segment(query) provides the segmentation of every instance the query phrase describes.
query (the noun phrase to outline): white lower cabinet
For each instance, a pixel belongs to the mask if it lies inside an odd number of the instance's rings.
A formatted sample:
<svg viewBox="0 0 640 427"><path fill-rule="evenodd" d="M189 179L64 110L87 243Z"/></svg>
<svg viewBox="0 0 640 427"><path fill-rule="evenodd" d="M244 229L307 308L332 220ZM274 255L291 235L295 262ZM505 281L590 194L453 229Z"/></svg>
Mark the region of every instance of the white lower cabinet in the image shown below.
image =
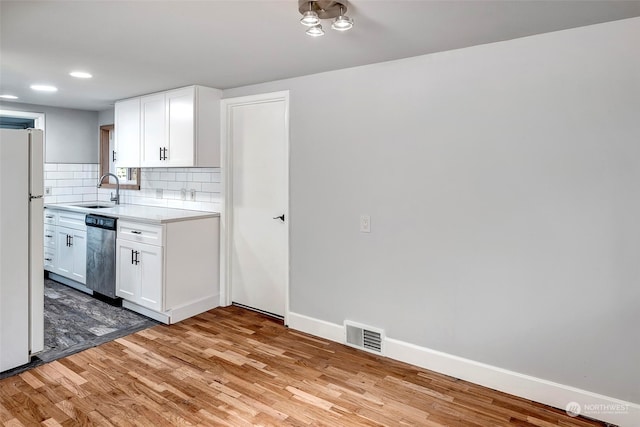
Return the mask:
<svg viewBox="0 0 640 427"><path fill-rule="evenodd" d="M54 272L60 275L71 279L86 285L86 231L73 229L71 228L58 226L56 231L58 256L56 262L56 267Z"/></svg>
<svg viewBox="0 0 640 427"><path fill-rule="evenodd" d="M123 298L123 306L165 323L174 323L218 306L220 301L219 278L219 217L210 217L155 224L125 220L118 221L116 272L116 295Z"/></svg>
<svg viewBox="0 0 640 427"><path fill-rule="evenodd" d="M162 247L118 239L116 247L118 260L117 271L117 285L116 294L125 299L155 311L163 311L162 300L163 267L162 256L163 252Z"/></svg>
<svg viewBox="0 0 640 427"><path fill-rule="evenodd" d="M44 216L44 269L50 272L86 285L86 227L84 223L85 213L67 212L50 208L46 208Z"/></svg>

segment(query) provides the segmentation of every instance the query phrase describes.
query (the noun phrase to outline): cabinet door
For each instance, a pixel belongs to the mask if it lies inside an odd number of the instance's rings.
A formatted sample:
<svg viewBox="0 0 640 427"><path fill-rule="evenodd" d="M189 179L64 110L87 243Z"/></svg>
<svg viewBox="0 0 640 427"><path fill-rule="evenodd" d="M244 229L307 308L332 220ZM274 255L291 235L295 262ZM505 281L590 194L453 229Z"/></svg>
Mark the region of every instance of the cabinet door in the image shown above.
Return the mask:
<svg viewBox="0 0 640 427"><path fill-rule="evenodd" d="M145 96L140 99L141 119L141 146L142 150L141 155L141 166L162 166L167 163L163 160L168 151L166 136L166 116L165 93L152 95Z"/></svg>
<svg viewBox="0 0 640 427"><path fill-rule="evenodd" d="M162 256L162 247L148 245L142 244L138 244L139 258L139 265L141 278L140 283L140 293L139 304L157 311L163 311L163 306L162 302L163 296L163 276L162 271L163 267Z"/></svg>
<svg viewBox="0 0 640 427"><path fill-rule="evenodd" d="M70 230L72 255L72 265L71 278L76 281L86 285L86 231Z"/></svg>
<svg viewBox="0 0 640 427"><path fill-rule="evenodd" d="M62 276L70 278L72 274L73 266L73 250L70 244L70 238L71 236L69 232L73 230L63 227L57 227L56 231L57 241L57 256L56 268L54 272Z"/></svg>
<svg viewBox="0 0 640 427"><path fill-rule="evenodd" d="M135 243L117 239L116 244L117 251L116 262L116 295L124 299L134 302L138 302L138 298L140 283L140 270L134 261L136 248L133 247Z"/></svg>
<svg viewBox="0 0 640 427"><path fill-rule="evenodd" d="M166 97L168 128L168 145L166 166L179 166L186 167L195 165L194 152L194 137L195 87L188 87L167 92Z"/></svg>
<svg viewBox="0 0 640 427"><path fill-rule="evenodd" d="M115 103L115 165L118 167L140 167L140 97L128 100L120 101Z"/></svg>

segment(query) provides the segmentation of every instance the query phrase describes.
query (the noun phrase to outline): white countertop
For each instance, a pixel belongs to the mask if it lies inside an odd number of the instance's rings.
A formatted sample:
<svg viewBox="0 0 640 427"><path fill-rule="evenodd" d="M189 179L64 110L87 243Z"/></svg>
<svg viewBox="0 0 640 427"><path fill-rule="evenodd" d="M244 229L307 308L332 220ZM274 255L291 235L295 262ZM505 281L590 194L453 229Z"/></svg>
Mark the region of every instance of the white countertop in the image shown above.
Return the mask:
<svg viewBox="0 0 640 427"><path fill-rule="evenodd" d="M100 215L121 219L158 224L180 221L217 217L220 213L214 212L197 211L180 209L161 207L126 204L117 205L104 202L94 201L96 202L86 202L58 204L45 204L45 208ZM92 205L111 206L104 208L87 208Z"/></svg>

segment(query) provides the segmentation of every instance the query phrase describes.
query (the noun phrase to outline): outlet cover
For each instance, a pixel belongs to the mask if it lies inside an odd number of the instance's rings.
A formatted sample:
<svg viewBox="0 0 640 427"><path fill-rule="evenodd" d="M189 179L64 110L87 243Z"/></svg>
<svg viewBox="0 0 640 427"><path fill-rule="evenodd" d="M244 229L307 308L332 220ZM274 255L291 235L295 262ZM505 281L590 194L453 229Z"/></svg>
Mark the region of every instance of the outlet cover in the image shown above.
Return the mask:
<svg viewBox="0 0 640 427"><path fill-rule="evenodd" d="M366 233L370 233L371 231L371 220L369 215L361 215L360 218L360 232Z"/></svg>
<svg viewBox="0 0 640 427"><path fill-rule="evenodd" d="M44 188L44 195L51 195L52 193L52 187L48 186L47 186L45 187Z"/></svg>
<svg viewBox="0 0 640 427"><path fill-rule="evenodd" d="M196 190L194 189L190 189L190 200L192 201L196 201Z"/></svg>

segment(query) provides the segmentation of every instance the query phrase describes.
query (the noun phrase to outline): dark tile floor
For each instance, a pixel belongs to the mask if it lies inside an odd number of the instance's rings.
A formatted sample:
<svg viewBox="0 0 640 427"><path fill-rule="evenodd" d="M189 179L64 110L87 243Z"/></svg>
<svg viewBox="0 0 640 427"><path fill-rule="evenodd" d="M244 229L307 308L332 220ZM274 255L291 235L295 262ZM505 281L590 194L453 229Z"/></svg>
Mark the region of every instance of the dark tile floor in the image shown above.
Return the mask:
<svg viewBox="0 0 640 427"><path fill-rule="evenodd" d="M17 374L31 368L115 339L158 324L158 323L146 317L122 308L114 306L62 284L49 279L45 279L44 340L44 350L40 354L33 358L30 364L0 374L0 379Z"/></svg>

